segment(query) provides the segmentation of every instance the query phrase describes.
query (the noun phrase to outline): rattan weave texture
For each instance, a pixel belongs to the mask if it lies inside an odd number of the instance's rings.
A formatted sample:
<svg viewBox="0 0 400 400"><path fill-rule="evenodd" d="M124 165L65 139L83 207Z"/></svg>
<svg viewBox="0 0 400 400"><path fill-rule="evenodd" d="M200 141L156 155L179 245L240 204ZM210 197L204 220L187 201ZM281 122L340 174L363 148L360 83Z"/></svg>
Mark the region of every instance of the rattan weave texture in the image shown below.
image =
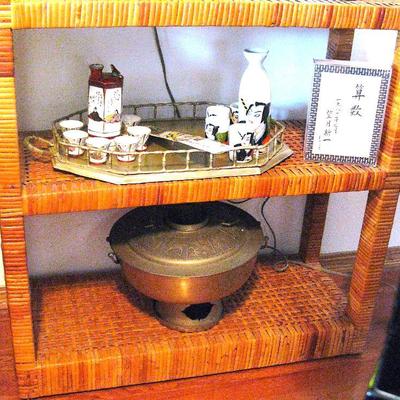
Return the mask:
<svg viewBox="0 0 400 400"><path fill-rule="evenodd" d="M262 362L264 366L301 359L363 351L376 296L400 188L400 49L397 49L378 168L373 169L348 166L341 166L295 163L296 155L285 164L259 177L223 179L129 186L125 188L54 172L51 167L23 161L18 143L11 29L30 28L175 25L184 26L295 26L303 27L400 29L400 6L397 0L357 0L353 1L337 0L159 0L5 0L0 3L0 53L0 227L17 375L21 397L29 398L65 391L93 389L179 376L200 375L230 369L248 368ZM35 300L36 320L53 321L53 325L35 324L36 334L35 341L33 335L29 278L25 250L24 215L182 202L359 190L376 190L370 192L346 310L340 318L334 313L325 320L303 322L294 326L281 320L268 331L259 333L245 329L241 332L221 334L221 341L214 337L200 340L203 351L199 353L191 338L184 337L176 348L169 343L123 344L123 353L118 346L88 347L83 351L68 350L62 355L43 345L59 347L57 339L51 336L50 325L58 330L55 315L38 313ZM312 257L318 254L318 244L322 230L323 211L321 207L310 207L311 213L317 218L308 225L312 231L303 246ZM293 128L292 138L299 137L292 146L301 155L302 128ZM330 36L329 52L341 47L340 32ZM117 336L117 325L103 327L104 337ZM89 339L98 333L95 318L91 326L86 324ZM46 297L53 289L49 286L41 291ZM112 280L104 283L104 287L116 287ZM91 310L103 309L92 301ZM50 307L50 302L41 302L44 308ZM161 353L166 356L157 365ZM69 289L66 285L63 293L67 296ZM70 296L70 302L80 302ZM150 368L137 368L145 364ZM43 356L47 351L53 355Z"/></svg>
<svg viewBox="0 0 400 400"><path fill-rule="evenodd" d="M293 156L276 167L259 176L170 182L149 184L120 186L84 178L70 174L53 170L52 165L34 160L26 151L24 162L24 182L23 186L24 214L29 215L63 212L80 211L127 207L143 205L177 203L266 196L299 195L311 193L322 193L359 190L375 190L383 187L386 174L381 168L366 168L358 166L310 163L303 161L303 144L304 124L299 121L286 122L285 141L294 152Z"/></svg>
<svg viewBox="0 0 400 400"><path fill-rule="evenodd" d="M350 352L354 328L344 313L346 301L344 295L332 280L323 273L294 265L286 273L278 273L266 266L259 265L247 284L238 292L224 300L225 315L218 325L206 332L184 334L169 329L158 323L153 314L151 301L125 285L118 273L88 276L81 279L72 277L53 279L40 279L33 287L33 312L38 363L42 369L42 394L105 387L110 386L112 381L117 385L152 381L256 367ZM108 364L106 380L104 358ZM65 361L80 359L79 363Z"/></svg>
<svg viewBox="0 0 400 400"><path fill-rule="evenodd" d="M36 386L35 373L35 359L29 284L25 245L23 207L21 192L20 156L19 152L15 92L15 80L13 76L13 63L12 32L7 29L0 29L0 227L2 242L3 261L11 326L14 340L14 355L16 363L16 370L22 390L20 392L34 392ZM0 2L0 27L9 14L4 9L4 2Z"/></svg>
<svg viewBox="0 0 400 400"><path fill-rule="evenodd" d="M322 28L343 28L400 29L400 7L396 0L354 0L350 2L343 0L288 0L284 1L268 0L170 0L166 1L156 0L92 0L88 1L78 0L12 0L12 29L28 28L83 27L140 26L275 26L288 27L292 26Z"/></svg>

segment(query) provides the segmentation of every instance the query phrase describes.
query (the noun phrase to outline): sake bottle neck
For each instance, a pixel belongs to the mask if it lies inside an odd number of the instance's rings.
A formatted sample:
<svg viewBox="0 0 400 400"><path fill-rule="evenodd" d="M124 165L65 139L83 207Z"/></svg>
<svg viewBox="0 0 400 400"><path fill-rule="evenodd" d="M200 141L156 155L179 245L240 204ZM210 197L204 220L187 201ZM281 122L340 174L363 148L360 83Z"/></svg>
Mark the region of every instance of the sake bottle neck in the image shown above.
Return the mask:
<svg viewBox="0 0 400 400"><path fill-rule="evenodd" d="M250 67L262 67L262 65L268 54L268 51L263 50L259 49L245 49L244 51L244 55L247 60L249 64L247 65Z"/></svg>

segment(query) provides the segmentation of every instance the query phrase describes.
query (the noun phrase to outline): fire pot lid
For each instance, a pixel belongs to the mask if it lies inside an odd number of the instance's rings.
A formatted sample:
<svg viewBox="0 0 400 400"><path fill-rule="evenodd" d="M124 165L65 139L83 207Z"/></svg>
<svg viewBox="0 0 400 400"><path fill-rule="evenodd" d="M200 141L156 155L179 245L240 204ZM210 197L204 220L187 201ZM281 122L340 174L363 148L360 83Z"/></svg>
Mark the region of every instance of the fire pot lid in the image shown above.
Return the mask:
<svg viewBox="0 0 400 400"><path fill-rule="evenodd" d="M165 276L182 277L193 277L214 275L239 267L255 256L264 241L263 234L258 221L241 209L224 203L215 202L213 203L195 203L167 206L142 207L135 209L122 217L115 223L110 232L109 241L114 252L120 261L148 273Z"/></svg>

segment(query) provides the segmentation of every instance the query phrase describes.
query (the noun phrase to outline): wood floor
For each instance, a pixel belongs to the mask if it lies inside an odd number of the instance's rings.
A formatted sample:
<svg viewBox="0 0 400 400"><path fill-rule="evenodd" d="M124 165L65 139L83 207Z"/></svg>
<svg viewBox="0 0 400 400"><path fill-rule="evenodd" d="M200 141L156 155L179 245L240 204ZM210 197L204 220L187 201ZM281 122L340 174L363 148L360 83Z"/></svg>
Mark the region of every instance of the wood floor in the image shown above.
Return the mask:
<svg viewBox="0 0 400 400"><path fill-rule="evenodd" d="M391 313L392 303L400 276L400 263L392 263L385 271L372 326L370 331L367 352L358 356L348 356L267 368L159 383L66 395L61 395L45 398L49 400L114 400L173 400L256 400L260 399L283 400L305 399L310 400L362 400L369 381L381 352L386 332L387 323ZM7 309L0 307L0 400L18 400L18 393L14 370L9 322ZM335 275L335 279L345 290L349 279Z"/></svg>

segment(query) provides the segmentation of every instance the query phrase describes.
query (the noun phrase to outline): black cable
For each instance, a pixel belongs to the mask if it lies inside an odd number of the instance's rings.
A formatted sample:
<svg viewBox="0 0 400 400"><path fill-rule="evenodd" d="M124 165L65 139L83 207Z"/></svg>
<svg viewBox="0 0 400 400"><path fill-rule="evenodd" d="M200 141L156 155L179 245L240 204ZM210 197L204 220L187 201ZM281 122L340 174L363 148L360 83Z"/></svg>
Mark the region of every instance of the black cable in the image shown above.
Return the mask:
<svg viewBox="0 0 400 400"><path fill-rule="evenodd" d="M323 267L317 268L311 265L302 262L298 260L294 260L290 259L282 252L276 247L277 241L276 235L270 224L268 222L265 215L265 210L264 208L270 198L265 198L261 207L261 214L272 235L274 244L273 246L266 245L261 248L273 250L273 254L274 258L277 254L281 257L281 260L275 261L272 265L273 270L277 272L285 272L289 267L291 263L293 267L294 266L300 266L315 270L324 272L328 274L336 275L344 277L351 277L351 273L345 273L328 269ZM398 289L395 286L383 281L381 284L388 287L395 291ZM284 264L281 267L280 264Z"/></svg>
<svg viewBox="0 0 400 400"><path fill-rule="evenodd" d="M241 204L246 202L250 200L250 198L242 200L225 200L228 202L232 204Z"/></svg>
<svg viewBox="0 0 400 400"><path fill-rule="evenodd" d="M273 269L277 272L283 272L287 270L289 266L289 261L286 255L279 250L275 247L269 246L267 244L266 248L271 249L274 251L274 254L278 253L282 258L282 260L275 262L272 266ZM279 267L280 263L281 265L283 262L283 266Z"/></svg>
<svg viewBox="0 0 400 400"><path fill-rule="evenodd" d="M265 215L265 206L269 200L271 198L265 198L262 204L261 209L261 215L271 234L273 239L273 246L268 246L270 245L265 244L263 248L265 249L269 249L273 250L273 254L274 258L277 254L283 259L276 262L272 265L272 268L277 272L283 272L287 270L289 266L289 264L287 256L283 254L280 250L277 249L277 238L275 233L267 219ZM283 263L282 267L279 265ZM267 240L267 235L266 238Z"/></svg>
<svg viewBox="0 0 400 400"><path fill-rule="evenodd" d="M261 209L261 214L263 219L267 226L270 231L273 238L273 247L266 244L261 248L273 250L273 256L279 255L283 259L278 261L272 264L272 268L277 272L283 272L287 270L289 266L289 261L286 255L284 255L281 251L276 248L277 242L276 234L267 220L265 214L265 206L270 198L265 198L262 204ZM236 201L228 200L226 201L233 204L240 204L248 201L250 199L244 199ZM267 241L267 237L265 234L265 241ZM283 263L282 267L279 265Z"/></svg>
<svg viewBox="0 0 400 400"><path fill-rule="evenodd" d="M158 28L154 27L153 30L157 49L162 68L164 81L168 94L173 105L177 116L181 119L181 116L174 97L168 83L165 63L162 51L159 39L157 29Z"/></svg>
<svg viewBox="0 0 400 400"><path fill-rule="evenodd" d="M261 214L264 221L271 233L273 240L273 248L276 249L277 244L277 240L276 235L274 231L268 221L265 215L265 206L269 200L271 198L265 198L262 204L261 209Z"/></svg>

